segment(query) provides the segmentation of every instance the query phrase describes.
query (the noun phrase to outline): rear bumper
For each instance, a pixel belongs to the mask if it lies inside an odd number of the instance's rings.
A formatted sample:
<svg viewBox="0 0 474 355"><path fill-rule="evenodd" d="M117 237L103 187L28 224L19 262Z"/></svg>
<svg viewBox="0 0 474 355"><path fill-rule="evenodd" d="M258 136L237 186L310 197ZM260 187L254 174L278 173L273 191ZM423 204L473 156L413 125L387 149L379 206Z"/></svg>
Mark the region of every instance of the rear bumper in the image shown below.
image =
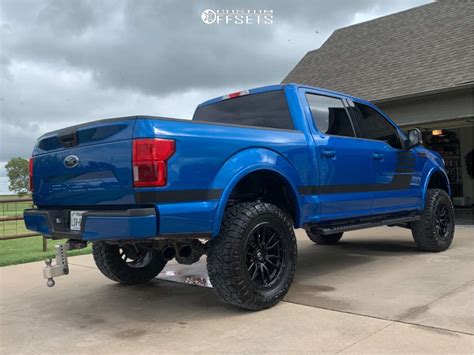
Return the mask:
<svg viewBox="0 0 474 355"><path fill-rule="evenodd" d="M61 210L47 210L29 209L24 211L24 219L27 229L32 230L51 238L58 239L62 238L91 241L98 240L123 240L152 238L158 236L158 226L156 210L153 208L142 208L138 209L131 209L119 211L89 211L84 213L82 219L81 231L71 231L69 228L69 211Z"/></svg>

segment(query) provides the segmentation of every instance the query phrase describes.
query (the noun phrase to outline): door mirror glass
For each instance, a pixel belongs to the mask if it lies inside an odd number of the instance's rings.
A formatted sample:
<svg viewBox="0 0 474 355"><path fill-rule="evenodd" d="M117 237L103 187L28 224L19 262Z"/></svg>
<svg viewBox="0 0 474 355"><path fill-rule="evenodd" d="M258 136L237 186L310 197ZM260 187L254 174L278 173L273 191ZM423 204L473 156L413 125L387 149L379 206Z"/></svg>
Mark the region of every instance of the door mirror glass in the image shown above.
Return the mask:
<svg viewBox="0 0 474 355"><path fill-rule="evenodd" d="M412 148L420 145L423 143L422 140L422 134L420 130L421 129L416 128L408 131L408 144L409 148Z"/></svg>

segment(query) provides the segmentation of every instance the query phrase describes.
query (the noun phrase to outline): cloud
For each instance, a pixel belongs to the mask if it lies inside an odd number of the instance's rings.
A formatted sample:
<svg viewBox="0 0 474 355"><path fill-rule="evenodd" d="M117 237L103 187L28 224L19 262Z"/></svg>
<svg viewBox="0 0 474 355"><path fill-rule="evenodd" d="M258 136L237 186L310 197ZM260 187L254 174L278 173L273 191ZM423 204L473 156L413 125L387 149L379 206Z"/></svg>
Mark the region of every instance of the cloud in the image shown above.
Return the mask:
<svg viewBox="0 0 474 355"><path fill-rule="evenodd" d="M3 0L0 33L2 48L0 55L0 113L1 121L0 144L0 162L17 155L29 156L36 137L48 130L99 118L137 114L162 115L176 117L190 117L193 109L200 101L232 91L265 84L278 83L308 50L318 48L334 29L425 3L428 0L409 0L390 2L373 0L343 1L249 1L160 1L156 0L124 1L107 0L47 1ZM208 9L271 9L274 13L274 23L270 25L206 25L201 20L201 11Z"/></svg>

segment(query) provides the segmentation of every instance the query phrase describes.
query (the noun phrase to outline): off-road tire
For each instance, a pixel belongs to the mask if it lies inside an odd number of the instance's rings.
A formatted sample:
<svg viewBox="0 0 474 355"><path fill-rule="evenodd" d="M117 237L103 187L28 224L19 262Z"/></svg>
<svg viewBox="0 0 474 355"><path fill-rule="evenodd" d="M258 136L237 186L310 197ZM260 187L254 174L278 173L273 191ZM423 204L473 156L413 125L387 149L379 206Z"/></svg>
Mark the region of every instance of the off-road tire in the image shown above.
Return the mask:
<svg viewBox="0 0 474 355"><path fill-rule="evenodd" d="M145 265L141 267L132 267L120 257L120 248L118 245L110 244L103 242L94 242L92 250L94 259L97 266L104 276L116 282L127 285L133 285L145 283L153 279L163 269L167 262L163 257L160 250L152 249L150 252L149 262Z"/></svg>
<svg viewBox="0 0 474 355"><path fill-rule="evenodd" d="M219 236L210 242L207 260L207 266L210 280L219 297L225 302L248 310L260 310L268 308L279 302L286 294L293 280L296 267L297 255L296 239L291 221L285 213L273 204L260 202L253 202L234 205L226 210ZM260 287L252 280L246 264L248 249L247 245L251 239L256 228L261 225L265 225L277 231L277 238L281 243L281 250L285 249L280 266L279 273L275 276L274 283L269 285L266 289Z"/></svg>
<svg viewBox="0 0 474 355"><path fill-rule="evenodd" d="M317 244L324 245L332 245L337 244L342 237L343 236L343 232L334 234L326 235L321 235L316 232L314 232L307 228L306 233L307 235L310 240Z"/></svg>
<svg viewBox="0 0 474 355"><path fill-rule="evenodd" d="M444 190L438 189L428 189L426 195L426 204L419 221L412 222L411 225L412 234L418 249L425 251L439 252L448 249L453 240L455 227L454 209L451 201L448 195ZM440 233L437 229L437 213L443 206L446 210L448 221L447 233Z"/></svg>

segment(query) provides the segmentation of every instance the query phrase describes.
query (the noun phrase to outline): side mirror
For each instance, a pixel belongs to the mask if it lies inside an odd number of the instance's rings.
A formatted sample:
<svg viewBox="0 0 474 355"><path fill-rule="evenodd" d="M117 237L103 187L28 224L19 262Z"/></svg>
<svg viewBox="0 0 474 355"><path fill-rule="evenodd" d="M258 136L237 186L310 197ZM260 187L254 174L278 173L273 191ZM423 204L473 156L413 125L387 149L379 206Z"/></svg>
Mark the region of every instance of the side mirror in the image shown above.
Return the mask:
<svg viewBox="0 0 474 355"><path fill-rule="evenodd" d="M417 146L422 145L423 141L422 140L422 134L420 130L421 129L416 128L408 131L408 148L412 148Z"/></svg>

